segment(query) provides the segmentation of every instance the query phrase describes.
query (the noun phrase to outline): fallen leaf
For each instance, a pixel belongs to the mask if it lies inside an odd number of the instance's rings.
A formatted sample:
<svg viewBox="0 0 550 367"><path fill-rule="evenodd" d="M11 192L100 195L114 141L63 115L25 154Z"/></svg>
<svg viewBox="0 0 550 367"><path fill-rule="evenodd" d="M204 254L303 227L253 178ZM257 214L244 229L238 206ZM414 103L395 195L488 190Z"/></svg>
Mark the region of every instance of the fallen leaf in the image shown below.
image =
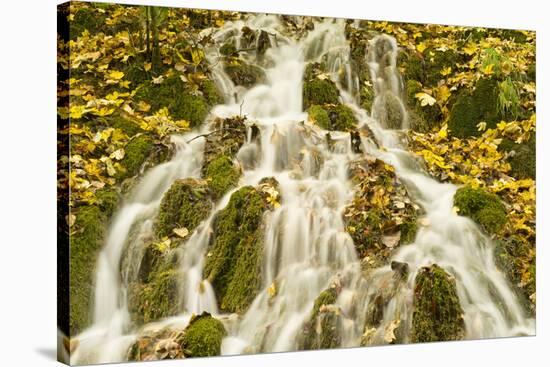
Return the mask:
<svg viewBox="0 0 550 367"><path fill-rule="evenodd" d="M180 228L174 228L173 231L175 234L182 238L185 238L189 233L188 229L184 227Z"/></svg>

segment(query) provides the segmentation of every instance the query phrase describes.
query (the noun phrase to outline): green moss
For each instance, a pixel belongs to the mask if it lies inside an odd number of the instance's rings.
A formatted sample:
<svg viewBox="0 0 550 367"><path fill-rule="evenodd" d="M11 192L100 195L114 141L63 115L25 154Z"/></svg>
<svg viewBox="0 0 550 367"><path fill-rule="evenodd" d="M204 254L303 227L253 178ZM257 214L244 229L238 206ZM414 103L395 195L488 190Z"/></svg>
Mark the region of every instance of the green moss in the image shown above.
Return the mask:
<svg viewBox="0 0 550 367"><path fill-rule="evenodd" d="M330 130L346 131L355 128L357 121L355 116L351 108L346 105L340 104L335 106L329 105L325 107L327 111L330 123Z"/></svg>
<svg viewBox="0 0 550 367"><path fill-rule="evenodd" d="M74 226L76 230L70 238L70 325L71 335L79 334L89 323L91 318L90 311L93 300L94 273L97 256L102 246L103 240L105 233L105 222L106 216L99 207L93 206L83 206L75 213L76 219Z"/></svg>
<svg viewBox="0 0 550 367"><path fill-rule="evenodd" d="M73 21L70 21L70 39L73 40L82 35L82 33L86 30L91 34L95 34L101 31L105 25L106 15L93 10L93 4L90 4L90 6L82 7L75 12L72 9L71 11L74 15Z"/></svg>
<svg viewBox="0 0 550 367"><path fill-rule="evenodd" d="M125 147L125 155L120 164L125 168L125 172L117 172L117 178L120 179L131 177L139 173L140 168L152 152L153 150L153 141L148 135L140 135L133 138Z"/></svg>
<svg viewBox="0 0 550 367"><path fill-rule="evenodd" d="M426 67L424 59L417 53L400 52L398 56L397 63L401 70L405 81L414 80L420 83L426 82Z"/></svg>
<svg viewBox="0 0 550 367"><path fill-rule="evenodd" d="M401 129L403 126L403 121L405 117L401 102L399 98L389 91L384 94L383 99L384 107L382 115L380 118L381 121L386 128L393 129Z"/></svg>
<svg viewBox="0 0 550 367"><path fill-rule="evenodd" d="M207 116L209 109L207 102L204 97L191 94L183 82L178 75L175 74L166 78L162 83L156 84L149 82L142 85L136 92L135 97L136 101L144 101L151 105L153 112L166 107L174 119L179 120L183 119L189 122L192 127L200 125Z"/></svg>
<svg viewBox="0 0 550 367"><path fill-rule="evenodd" d="M178 228L185 227L191 232L205 219L207 218L212 207L211 192L205 182L192 179L183 179L175 181L167 192L163 196L155 224L155 233L159 238L171 235L174 228Z"/></svg>
<svg viewBox="0 0 550 367"><path fill-rule="evenodd" d="M459 95L451 110L448 124L450 132L453 136L463 138L471 136L479 136L481 133L476 126L481 122L487 122L487 128L494 128L499 120L504 117L499 114L497 110L498 88L498 83L493 79L480 79L477 83L474 91L470 93L465 91Z"/></svg>
<svg viewBox="0 0 550 367"><path fill-rule="evenodd" d="M308 81L304 81L303 88L303 106L304 110L308 109L311 105L339 104L339 92L335 84L331 80L327 79L323 79L323 80L315 78L315 79Z"/></svg>
<svg viewBox="0 0 550 367"><path fill-rule="evenodd" d="M328 129L328 128L330 124L330 120L327 111L322 107L318 105L311 105L307 111L310 119L317 125L323 129Z"/></svg>
<svg viewBox="0 0 550 367"><path fill-rule="evenodd" d="M413 305L414 309L413 314L411 338L412 342L426 342L456 340L461 340L464 336L465 330L465 326L463 318L463 311L457 295L455 280L440 267L436 265L420 269L415 279L414 298Z"/></svg>
<svg viewBox="0 0 550 367"><path fill-rule="evenodd" d="M207 103L212 106L224 103L224 98L218 90L214 82L209 79L205 79L201 84L200 88Z"/></svg>
<svg viewBox="0 0 550 367"><path fill-rule="evenodd" d="M225 43L221 46L219 50L220 54L224 55L225 56L231 56L237 53L237 50L233 41L232 40Z"/></svg>
<svg viewBox="0 0 550 367"><path fill-rule="evenodd" d="M234 84L243 86L248 88L256 84L263 83L266 79L266 75L262 68L257 66L244 63L233 65L225 65L225 71Z"/></svg>
<svg viewBox="0 0 550 367"><path fill-rule="evenodd" d="M227 312L233 312L244 313L255 297L261 284L261 268L263 244L262 222L263 214L268 208L260 192L250 186L246 186L233 193L227 206L217 214L213 225L214 236L204 267L204 277L210 281L214 288L220 305L220 309Z"/></svg>
<svg viewBox="0 0 550 367"><path fill-rule="evenodd" d="M521 144L518 144L511 140L506 138L502 142L499 146L499 150L510 153L508 159L511 166L511 175L516 178L521 179L529 178L536 179L536 137L532 136L528 141Z"/></svg>
<svg viewBox="0 0 550 367"><path fill-rule="evenodd" d="M436 103L432 106L422 106L419 100L415 97L416 93L422 92L422 84L416 80L407 80L406 84L407 94L407 103L409 110L409 114L410 128L419 132L427 132L438 126L442 119L442 115L439 107Z"/></svg>
<svg viewBox="0 0 550 367"><path fill-rule="evenodd" d="M206 179L210 181L209 185L216 198L220 198L231 188L237 185L240 175L240 171L233 163L230 157L226 155L220 155L209 162L206 167Z"/></svg>
<svg viewBox="0 0 550 367"><path fill-rule="evenodd" d="M186 357L203 357L220 355L221 351L221 345L223 337L227 334L223 324L218 320L214 318L206 312L192 319L184 334L182 345L183 350Z"/></svg>
<svg viewBox="0 0 550 367"><path fill-rule="evenodd" d="M131 137L139 133L143 133L144 131L138 124L131 121L120 116L114 116L106 120L106 124L114 128L122 130L125 134Z"/></svg>
<svg viewBox="0 0 550 367"><path fill-rule="evenodd" d="M481 226L486 231L490 234L495 234L503 227L507 220L506 208L497 196L482 189L465 186L457 190L454 197L454 204L459 210L459 214L469 217Z"/></svg>
<svg viewBox="0 0 550 367"><path fill-rule="evenodd" d="M119 199L119 195L115 189L107 188L102 188L104 189L97 190L95 194L96 198L98 202L98 206L106 217L111 217L115 210L118 204Z"/></svg>
<svg viewBox="0 0 550 367"><path fill-rule="evenodd" d="M132 284L129 290L130 308L130 312L134 320L140 324L148 323L163 318L175 315L181 311L178 299L178 291L181 285L179 281L181 274L175 269L171 269L163 263L158 269L154 269L150 274L146 283L136 283Z"/></svg>
<svg viewBox="0 0 550 367"><path fill-rule="evenodd" d="M299 349L305 350L326 349L335 348L340 346L341 341L337 331L340 320L340 316L335 307L331 309L323 309L323 306L334 305L338 295L336 289L332 288L328 288L327 290L323 291L315 301L309 321L304 326L298 340Z"/></svg>
<svg viewBox="0 0 550 367"><path fill-rule="evenodd" d="M399 227L401 234L399 244L401 245L408 244L414 242L418 230L418 226L416 222L417 221L407 221L400 224Z"/></svg>

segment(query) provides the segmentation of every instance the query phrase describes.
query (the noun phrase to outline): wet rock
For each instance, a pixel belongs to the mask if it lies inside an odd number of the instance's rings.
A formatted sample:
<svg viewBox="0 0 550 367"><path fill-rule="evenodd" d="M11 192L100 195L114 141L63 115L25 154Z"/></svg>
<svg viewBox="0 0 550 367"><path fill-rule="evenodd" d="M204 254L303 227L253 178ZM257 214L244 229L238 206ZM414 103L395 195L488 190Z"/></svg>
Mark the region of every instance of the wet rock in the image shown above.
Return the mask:
<svg viewBox="0 0 550 367"><path fill-rule="evenodd" d="M221 351L222 338L227 334L225 328L221 322L213 317L208 312L204 312L200 315L192 318L183 336L181 346L185 356L190 358L195 357L204 357L220 355Z"/></svg>
<svg viewBox="0 0 550 367"><path fill-rule="evenodd" d="M395 261L392 261L390 265L392 270L396 273L397 276L402 279L406 279L408 275L409 271L409 267L407 263Z"/></svg>
<svg viewBox="0 0 550 367"><path fill-rule="evenodd" d="M415 279L414 298L413 305L414 309L413 314L411 340L413 342L424 342L458 340L463 339L465 332L465 326L463 316L463 311L458 298L455 281L444 269L434 264L433 266L421 268Z"/></svg>
<svg viewBox="0 0 550 367"><path fill-rule="evenodd" d="M303 327L302 332L298 339L298 349L304 350L327 349L339 347L341 342L338 332L339 323L341 323L341 312L338 306L335 305L338 295L338 289L335 287L330 287L321 293L315 301L310 318Z"/></svg>
<svg viewBox="0 0 550 367"><path fill-rule="evenodd" d="M240 61L236 64L230 64L225 66L225 72L233 82L236 85L245 86L243 87L249 88L257 84L263 83L266 79L266 75L263 69L257 66L245 63L244 61Z"/></svg>
<svg viewBox="0 0 550 367"><path fill-rule="evenodd" d="M231 158L234 158L236 154L245 142L247 134L246 117L236 116L224 119L220 118L215 119L212 123L211 130L213 132L206 137L204 152L204 161L202 170L203 178L206 174L206 170L209 163L221 155L225 155Z"/></svg>
<svg viewBox="0 0 550 367"><path fill-rule="evenodd" d="M207 218L213 206L212 200L214 193L207 181L189 178L175 181L167 192L163 196L155 223L155 232L158 238L174 235L173 230L179 228L185 228L191 233L201 222Z"/></svg>
<svg viewBox="0 0 550 367"><path fill-rule="evenodd" d="M483 228L488 234L495 234L501 230L507 221L507 214L506 209L499 197L480 188L475 188L466 186L457 190L454 197L454 205L459 209L458 214L469 217Z"/></svg>
<svg viewBox="0 0 550 367"><path fill-rule="evenodd" d="M263 214L269 207L266 199L260 191L250 186L246 186L233 193L227 206L217 214L214 220L212 241L208 249L203 274L210 282L215 290L221 310L228 312L244 313L257 294L261 283L261 268L263 248Z"/></svg>
<svg viewBox="0 0 550 367"><path fill-rule="evenodd" d="M503 140L499 146L499 150L506 152L506 157L511 166L511 175L516 178L521 179L529 178L536 179L536 138L533 136L527 141L521 144L518 144L507 138Z"/></svg>
<svg viewBox="0 0 550 367"><path fill-rule="evenodd" d="M383 95L380 101L380 106L375 106L375 115L383 126L388 129L400 129L404 128L404 123L406 116L406 112L402 104L401 100L390 91L386 91Z"/></svg>

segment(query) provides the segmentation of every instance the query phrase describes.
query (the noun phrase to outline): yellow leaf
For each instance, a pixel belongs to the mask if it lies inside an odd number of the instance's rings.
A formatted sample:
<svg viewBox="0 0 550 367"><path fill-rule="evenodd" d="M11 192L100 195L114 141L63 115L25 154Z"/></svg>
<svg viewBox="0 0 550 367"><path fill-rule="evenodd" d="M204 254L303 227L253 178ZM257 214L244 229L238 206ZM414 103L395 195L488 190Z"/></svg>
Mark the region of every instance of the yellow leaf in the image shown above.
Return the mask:
<svg viewBox="0 0 550 367"><path fill-rule="evenodd" d="M144 112L148 112L150 110L151 106L152 105L150 105L144 101L140 101L139 103L138 101L138 107L137 105L138 110Z"/></svg>
<svg viewBox="0 0 550 367"><path fill-rule="evenodd" d="M273 282L268 289L268 294L271 299L277 295L277 290L275 282Z"/></svg>
<svg viewBox="0 0 550 367"><path fill-rule="evenodd" d="M108 76L109 76L109 79L119 80L123 78L124 76L124 72L114 70L116 71L111 71Z"/></svg>
<svg viewBox="0 0 550 367"><path fill-rule="evenodd" d="M189 230L187 228L183 227L181 228L174 228L173 231L175 234L182 238L184 238L189 234Z"/></svg>
<svg viewBox="0 0 550 367"><path fill-rule="evenodd" d="M144 63L144 70L147 72L151 69L152 65L151 63Z"/></svg>
<svg viewBox="0 0 550 367"><path fill-rule="evenodd" d="M70 111L69 115L71 119L78 119L82 117L85 113L89 112L84 105L73 105L70 107Z"/></svg>
<svg viewBox="0 0 550 367"><path fill-rule="evenodd" d="M493 72L494 64L489 64L484 68L482 69L484 70L482 70L485 75L489 75L493 74Z"/></svg>
<svg viewBox="0 0 550 367"><path fill-rule="evenodd" d="M422 42L416 45L416 47L417 51L421 53L423 53L423 51L428 47Z"/></svg>
<svg viewBox="0 0 550 367"><path fill-rule="evenodd" d="M436 99L434 98L430 95L426 93L422 92L415 94L415 97L420 100L421 104L421 106L425 106L428 105L432 106L436 103Z"/></svg>
<svg viewBox="0 0 550 367"><path fill-rule="evenodd" d="M486 130L487 125L486 122L481 122L477 124L478 130L478 131L482 131Z"/></svg>
<svg viewBox="0 0 550 367"><path fill-rule="evenodd" d="M450 74L452 70L451 67L447 67L445 68L440 71L441 75L446 76Z"/></svg>
<svg viewBox="0 0 550 367"><path fill-rule="evenodd" d="M438 87L437 92L438 99L442 102L446 102L450 96L451 95L451 91L449 89L446 85L440 85L442 86Z"/></svg>

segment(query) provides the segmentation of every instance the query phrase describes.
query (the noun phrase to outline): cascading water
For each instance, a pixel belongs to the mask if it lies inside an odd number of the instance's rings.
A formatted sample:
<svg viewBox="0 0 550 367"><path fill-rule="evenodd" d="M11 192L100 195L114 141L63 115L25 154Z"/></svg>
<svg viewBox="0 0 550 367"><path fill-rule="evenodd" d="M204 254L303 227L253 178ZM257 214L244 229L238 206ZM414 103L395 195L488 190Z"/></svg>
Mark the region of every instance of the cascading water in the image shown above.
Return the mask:
<svg viewBox="0 0 550 367"><path fill-rule="evenodd" d="M262 136L259 143L249 138L236 156L244 170L238 186L255 185L264 177L275 177L279 184L281 205L265 217L262 289L245 314L240 317L219 314L214 291L202 274L214 214L228 203L232 190L219 201L210 216L191 235L182 247L180 260L182 277L180 315L143 326L144 330L170 326L184 328L193 313L208 311L223 320L229 333L222 342L222 354L233 354L296 350L298 346L297 336L310 314L314 301L323 290L332 285L341 288L336 304L342 317L337 329L343 347L359 346L364 330L366 309L371 299L392 272L389 266L372 270L365 278L352 240L345 230L342 213L353 194L347 171L348 164L361 156L352 149L348 133L332 133L333 147L326 146L325 131L309 123L307 114L302 109L302 80L306 62L325 60L332 79L338 81L343 69L348 90L341 89L342 100L352 108L361 125L368 126L382 147L378 147L367 139L363 139L363 150L394 166L397 174L415 200L425 211L424 225L419 231L414 242L398 249L391 259L408 263L410 271L406 282L385 308L383 324L371 340L374 345L383 339L383 330L397 317L411 322L414 279L420 267L436 263L443 267L457 279L458 296L465 314L466 338L474 338L534 334L534 320L527 318L503 276L494 265L492 243L471 220L453 213L454 185L439 183L426 175L417 167L412 156L401 144L399 130L409 127L402 97L402 82L396 68L397 47L394 39L380 35L371 41L368 59L375 90L372 118L354 102L356 85L349 67L349 47L345 37L343 20L319 22L301 41L283 35L277 16L253 16L248 21L228 22L213 35L217 47L231 39L242 50L241 28L245 25L268 32L270 47L261 56L252 51L243 51L242 57L266 70L266 82L248 89L235 87L225 72L216 49L207 50L216 83L225 95L226 103L213 108L212 115L223 117L245 115L259 127ZM115 217L98 261L93 325L77 337L79 345L70 358L73 363L115 362L125 360L127 351L139 331L131 324L128 309L127 285L135 276L163 194L177 178L200 177L204 141L193 132L173 139L178 151L172 160L149 170L135 189L132 196ZM399 126L388 126L390 112L399 116ZM267 290L276 286L275 296Z"/></svg>

